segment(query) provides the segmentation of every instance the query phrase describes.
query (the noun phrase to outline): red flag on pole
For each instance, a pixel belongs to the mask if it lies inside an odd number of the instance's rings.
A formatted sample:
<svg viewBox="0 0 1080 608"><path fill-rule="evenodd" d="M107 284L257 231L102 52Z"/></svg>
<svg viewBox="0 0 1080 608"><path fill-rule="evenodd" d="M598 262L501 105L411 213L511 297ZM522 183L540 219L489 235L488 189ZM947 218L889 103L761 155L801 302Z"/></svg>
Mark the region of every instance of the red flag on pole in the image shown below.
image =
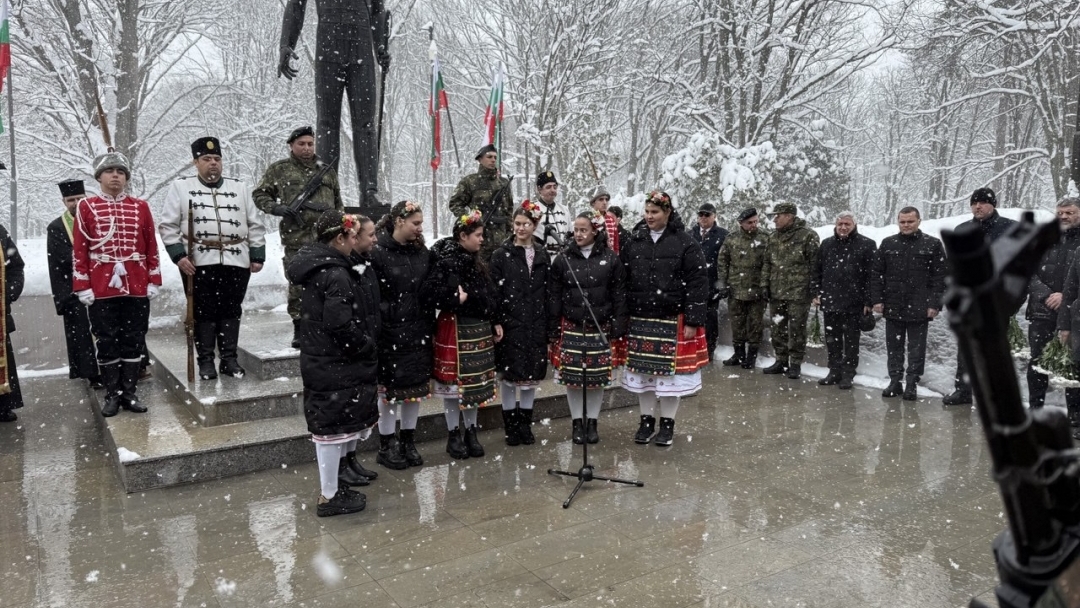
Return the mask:
<svg viewBox="0 0 1080 608"><path fill-rule="evenodd" d="M428 111L431 122L431 131L432 143L430 159L430 163L433 170L437 170L441 162L441 109L448 109L448 99L445 89L439 61L437 55L434 51L434 43L433 41L431 86Z"/></svg>

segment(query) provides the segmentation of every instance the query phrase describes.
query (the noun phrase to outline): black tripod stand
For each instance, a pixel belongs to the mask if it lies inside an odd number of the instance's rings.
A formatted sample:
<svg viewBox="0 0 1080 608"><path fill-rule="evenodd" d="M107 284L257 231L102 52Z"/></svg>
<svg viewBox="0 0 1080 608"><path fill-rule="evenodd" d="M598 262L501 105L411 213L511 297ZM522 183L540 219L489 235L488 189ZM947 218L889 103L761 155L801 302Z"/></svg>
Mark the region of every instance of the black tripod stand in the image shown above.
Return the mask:
<svg viewBox="0 0 1080 608"><path fill-rule="evenodd" d="M593 466L589 463L588 454L588 442L587 437L582 445L583 449L583 463L577 473L553 469L548 469L549 474L578 478L578 482L562 505L564 509L569 507L578 492L584 483L596 480L613 482L640 487L644 487L644 482L637 480L629 480L595 475ZM567 257L567 266L593 323L599 334L603 345L610 350L610 343L599 322L585 292L582 288L571 263ZM581 357L581 385L583 416L582 424L586 421L584 411L587 401L586 375L587 369L587 356L583 349ZM553 230L554 226L548 225L545 230L546 234L554 234L556 239L562 244L560 236ZM568 396L570 390L568 386Z"/></svg>

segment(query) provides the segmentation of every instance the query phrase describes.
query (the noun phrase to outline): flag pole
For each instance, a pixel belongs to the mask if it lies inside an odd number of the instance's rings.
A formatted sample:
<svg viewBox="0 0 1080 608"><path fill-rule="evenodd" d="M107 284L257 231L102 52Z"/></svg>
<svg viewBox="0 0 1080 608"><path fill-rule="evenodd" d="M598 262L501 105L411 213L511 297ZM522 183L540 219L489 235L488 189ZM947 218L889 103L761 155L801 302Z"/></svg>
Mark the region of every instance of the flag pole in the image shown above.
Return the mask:
<svg viewBox="0 0 1080 608"><path fill-rule="evenodd" d="M437 168L433 165L431 169L431 194L432 216L432 224L433 238L437 240L439 236L438 224L439 216L437 200ZM440 110L439 100L434 97L434 90L431 94L432 98L429 102L436 113ZM428 27L430 44L434 44L434 25L432 22ZM433 69L436 57L432 56Z"/></svg>
<svg viewBox="0 0 1080 608"><path fill-rule="evenodd" d="M453 128L451 114L448 106L445 111L454 149L457 166L460 170L462 166L460 159L460 157L456 140L456 136Z"/></svg>
<svg viewBox="0 0 1080 608"><path fill-rule="evenodd" d="M9 233L13 242L17 242L17 236L18 232L17 221L18 204L17 199L17 175L15 151L15 133L13 119L13 96L12 71L9 67L7 75L8 119L8 126L10 146L10 159L11 167L10 194L11 204Z"/></svg>

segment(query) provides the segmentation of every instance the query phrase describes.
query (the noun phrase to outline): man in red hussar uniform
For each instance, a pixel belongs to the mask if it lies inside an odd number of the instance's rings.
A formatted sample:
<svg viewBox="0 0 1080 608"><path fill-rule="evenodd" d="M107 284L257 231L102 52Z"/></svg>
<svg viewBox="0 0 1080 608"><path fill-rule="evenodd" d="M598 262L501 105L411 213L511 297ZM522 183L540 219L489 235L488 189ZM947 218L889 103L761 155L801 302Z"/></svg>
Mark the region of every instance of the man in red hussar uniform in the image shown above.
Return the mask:
<svg viewBox="0 0 1080 608"><path fill-rule="evenodd" d="M129 195L127 189L130 173L129 161L119 152L111 151L96 158L93 163L95 179L99 182L101 194L81 200L76 210L73 234L73 290L88 308L92 329L97 341L97 356L103 385L107 391L101 414L107 418L116 415L120 408L137 413L148 411L136 398L136 388L149 317L150 301L157 295L161 282L155 225L147 202Z"/></svg>

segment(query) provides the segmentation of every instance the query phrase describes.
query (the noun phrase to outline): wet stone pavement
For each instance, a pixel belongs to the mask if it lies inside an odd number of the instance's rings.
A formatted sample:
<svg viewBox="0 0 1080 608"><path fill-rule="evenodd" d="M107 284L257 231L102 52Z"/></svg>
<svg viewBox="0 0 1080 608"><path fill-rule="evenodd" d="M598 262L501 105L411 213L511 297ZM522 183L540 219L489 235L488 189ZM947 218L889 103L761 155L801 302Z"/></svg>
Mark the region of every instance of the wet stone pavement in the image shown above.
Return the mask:
<svg viewBox="0 0 1080 608"><path fill-rule="evenodd" d="M126 496L80 385L59 376L26 380L27 405L17 425L0 425L0 607L244 606L483 607L785 607L964 606L971 595L990 600L995 580L990 541L1005 526L976 414L969 408L943 409L939 400L883 401L877 389L848 391L716 366L706 370L704 394L683 401L673 447L637 446L629 440L637 425L637 408L606 411L600 421L601 442L592 452L597 473L642 479L644 488L588 483L568 510L561 507L575 480L547 475L548 467L577 470L581 451L570 443L567 419L536 427L537 445L507 448L498 430L482 433L486 458L451 462L439 441L422 445L426 466L397 472L375 467L371 453L363 457L381 476L367 489L368 509L360 514L321 519L313 513L318 481L312 464Z"/></svg>

